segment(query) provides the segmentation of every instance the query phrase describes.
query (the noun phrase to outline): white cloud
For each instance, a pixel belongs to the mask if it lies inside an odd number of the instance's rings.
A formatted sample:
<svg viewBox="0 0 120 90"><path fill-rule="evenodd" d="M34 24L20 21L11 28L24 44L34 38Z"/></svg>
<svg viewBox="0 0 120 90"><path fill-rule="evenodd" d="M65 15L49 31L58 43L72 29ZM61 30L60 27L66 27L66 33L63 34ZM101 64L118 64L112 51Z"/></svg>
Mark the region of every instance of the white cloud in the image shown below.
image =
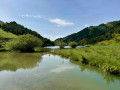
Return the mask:
<svg viewBox="0 0 120 90"><path fill-rule="evenodd" d="M27 14L25 14L20 16L24 17L31 17L31 15Z"/></svg>
<svg viewBox="0 0 120 90"><path fill-rule="evenodd" d="M71 22L61 19L57 18L53 19L47 18L43 16L39 15L32 15L28 14L24 14L19 16L24 17L34 18L43 19L53 23L57 24L57 26L68 26L75 25L73 24L75 23Z"/></svg>
<svg viewBox="0 0 120 90"><path fill-rule="evenodd" d="M46 34L42 36L46 38L47 38L53 41L59 38L64 37L62 36L57 36L49 35Z"/></svg>
<svg viewBox="0 0 120 90"><path fill-rule="evenodd" d="M34 15L24 14L20 16L25 17L36 18L40 18L45 19L43 17L39 15Z"/></svg>
<svg viewBox="0 0 120 90"><path fill-rule="evenodd" d="M59 26L70 26L75 24L72 22L71 22L57 18L55 19L50 19L49 21L53 23L56 23L58 27Z"/></svg>

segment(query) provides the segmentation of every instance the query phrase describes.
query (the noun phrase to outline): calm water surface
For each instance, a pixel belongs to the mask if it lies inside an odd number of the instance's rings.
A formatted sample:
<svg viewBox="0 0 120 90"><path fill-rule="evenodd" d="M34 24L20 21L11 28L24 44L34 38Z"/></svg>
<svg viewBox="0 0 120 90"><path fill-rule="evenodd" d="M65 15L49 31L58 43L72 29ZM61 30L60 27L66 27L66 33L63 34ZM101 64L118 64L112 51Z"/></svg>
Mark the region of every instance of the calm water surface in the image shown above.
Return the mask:
<svg viewBox="0 0 120 90"><path fill-rule="evenodd" d="M81 65L77 63L79 62L75 62L65 59L64 59L59 56L55 56L50 54L32 53L0 53L0 90L120 90L120 76L117 76L106 74L99 69L91 66L85 65Z"/></svg>

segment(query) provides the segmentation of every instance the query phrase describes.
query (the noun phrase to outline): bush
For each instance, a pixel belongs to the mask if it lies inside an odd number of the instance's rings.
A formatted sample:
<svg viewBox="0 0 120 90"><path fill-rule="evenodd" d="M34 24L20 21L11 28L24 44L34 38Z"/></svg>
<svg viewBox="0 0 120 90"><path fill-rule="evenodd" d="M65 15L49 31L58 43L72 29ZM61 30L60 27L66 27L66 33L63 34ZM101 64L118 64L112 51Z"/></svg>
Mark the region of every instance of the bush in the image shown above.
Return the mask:
<svg viewBox="0 0 120 90"><path fill-rule="evenodd" d="M11 40L8 42L7 43L5 47L7 48L5 49L12 50L20 50L22 52L33 52L35 47L41 47L42 45L42 41L38 38L37 37L30 34L25 34L27 35L21 35L16 38Z"/></svg>
<svg viewBox="0 0 120 90"><path fill-rule="evenodd" d="M60 50L61 49L63 49L66 45L66 43L59 43Z"/></svg>
<svg viewBox="0 0 120 90"><path fill-rule="evenodd" d="M76 48L77 44L76 42L70 42L69 45L70 46L73 48Z"/></svg>
<svg viewBox="0 0 120 90"><path fill-rule="evenodd" d="M3 48L0 48L0 52L3 51L7 51Z"/></svg>

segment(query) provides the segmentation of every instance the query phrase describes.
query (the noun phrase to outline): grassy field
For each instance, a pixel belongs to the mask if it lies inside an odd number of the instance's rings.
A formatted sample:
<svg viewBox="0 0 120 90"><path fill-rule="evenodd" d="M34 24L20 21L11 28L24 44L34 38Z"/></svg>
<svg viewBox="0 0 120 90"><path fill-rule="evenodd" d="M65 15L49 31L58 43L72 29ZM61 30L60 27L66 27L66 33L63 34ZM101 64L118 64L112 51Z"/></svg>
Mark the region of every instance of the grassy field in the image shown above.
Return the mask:
<svg viewBox="0 0 120 90"><path fill-rule="evenodd" d="M5 38L13 38L17 37L17 35L7 32L6 32L1 29L0 30L0 37Z"/></svg>
<svg viewBox="0 0 120 90"><path fill-rule="evenodd" d="M3 51L3 48L1 48L2 47L5 45L6 41L10 40L8 39L16 38L18 36L9 32L7 32L3 31L0 27L0 47L0 51Z"/></svg>
<svg viewBox="0 0 120 90"><path fill-rule="evenodd" d="M69 58L72 60L74 60L84 64L87 64L101 68L106 72L108 72L114 74L119 74L120 76L120 45L109 45L107 46L94 46L81 48L71 49L58 49L53 52L55 54L60 55L64 57Z"/></svg>

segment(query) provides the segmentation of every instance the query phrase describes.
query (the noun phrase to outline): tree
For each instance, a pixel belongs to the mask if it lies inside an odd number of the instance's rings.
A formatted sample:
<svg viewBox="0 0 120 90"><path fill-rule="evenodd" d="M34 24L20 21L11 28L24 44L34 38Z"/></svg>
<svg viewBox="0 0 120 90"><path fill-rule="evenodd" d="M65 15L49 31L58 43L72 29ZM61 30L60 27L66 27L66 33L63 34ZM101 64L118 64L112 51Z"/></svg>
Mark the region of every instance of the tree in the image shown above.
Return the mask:
<svg viewBox="0 0 120 90"><path fill-rule="evenodd" d="M60 43L58 44L61 50L62 49L66 46L66 43Z"/></svg>
<svg viewBox="0 0 120 90"><path fill-rule="evenodd" d="M76 47L78 44L75 42L70 42L69 45L70 46L73 48L77 48Z"/></svg>
<svg viewBox="0 0 120 90"><path fill-rule="evenodd" d="M30 34L26 34L28 35L21 35L16 38L11 40L8 42L7 43L5 47L7 48L5 49L12 50L20 50L22 52L33 52L35 47L41 47L42 45L42 41L37 37Z"/></svg>
<svg viewBox="0 0 120 90"><path fill-rule="evenodd" d="M43 46L47 46L50 45L48 46L54 45L54 43L48 39L43 37L35 31L32 30L27 28L22 25L18 24L14 21L9 23L8 22L6 23L0 23L0 28L2 28L5 32L9 32L15 34L15 35L19 35L30 34L35 36L41 39L43 43Z"/></svg>

